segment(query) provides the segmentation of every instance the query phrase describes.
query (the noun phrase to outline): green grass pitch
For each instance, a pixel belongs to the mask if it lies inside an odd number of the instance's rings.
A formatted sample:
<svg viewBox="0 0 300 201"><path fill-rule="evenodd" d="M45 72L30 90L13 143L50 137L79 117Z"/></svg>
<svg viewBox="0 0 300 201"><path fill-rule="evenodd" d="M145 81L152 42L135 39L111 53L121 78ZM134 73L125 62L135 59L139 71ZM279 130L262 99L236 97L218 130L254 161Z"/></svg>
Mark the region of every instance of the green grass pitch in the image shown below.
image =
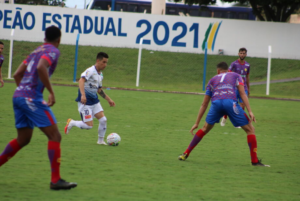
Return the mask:
<svg viewBox="0 0 300 201"><path fill-rule="evenodd" d="M138 89L144 89L174 91L189 92L202 92L204 56L203 54L195 54L172 52L164 52L145 50L142 51L142 56L140 76L140 84ZM138 55L138 49L101 47L97 46L79 46L78 53L78 64L76 78L79 79L81 73L87 68L94 64L96 55L100 50L109 53L109 60L108 65L104 72L104 87L136 88L137 59ZM61 54L57 68L51 79L53 83L60 83L73 85L75 46L61 44L59 47ZM272 59L271 76L271 80L277 80L300 77L300 60L276 59ZM300 93L298 93L300 86L300 81L296 81L292 83L276 83L270 85L270 96L274 97L300 99ZM38 46L42 44L41 42L35 42L15 41L14 44L12 68L12 75L19 65L27 56L32 51ZM260 81L266 81L267 77L267 58L257 58L251 57L251 50L249 50L247 59L245 60L251 64L250 79L250 83ZM238 56L214 55L208 55L207 59L206 84L211 77L216 74L216 64L224 60L229 64L238 59ZM5 45L4 54L5 60L2 68L3 78L8 78L8 69L10 44L8 40L4 40ZM251 86L251 96L265 96L266 92L266 85L259 85L257 86Z"/></svg>
<svg viewBox="0 0 300 201"><path fill-rule="evenodd" d="M65 180L78 182L78 187L69 191L49 191L50 173L50 168L47 152L47 138L36 127L31 143L14 156L10 161L0 168L0 201L27 200L31 201L76 200L136 201L147 200L163 201L168 200L176 201L197 200L265 200L300 200L300 158L299 133L300 129L299 116L299 102L255 99L250 99L250 103L257 120L255 125L258 144L258 156L263 159L263 163L271 165L271 168L255 167L250 166L250 156L245 133L240 129L236 129L229 122L224 128L217 124L214 129L208 134L203 139L191 154L187 161L180 161L176 158L186 149L192 138L189 130L195 121L203 96L196 95L110 90L104 90L116 103L116 107L111 108L105 100L101 99L108 121L108 128L107 133L116 132L121 136L122 140L118 147L102 146L97 145L97 130L98 122L94 119L94 127L90 130L82 130L74 127L68 135L63 134L63 129L68 118L79 119L75 100L77 93L77 87L68 87L54 86L57 101L52 109L58 122L58 126L62 134L62 153L61 174ZM15 88L15 84L5 83L5 87L0 89L1 96L0 113L0 153L4 149L7 143L16 136L11 98ZM43 99L47 100L46 92ZM205 122L203 118L200 127Z"/></svg>

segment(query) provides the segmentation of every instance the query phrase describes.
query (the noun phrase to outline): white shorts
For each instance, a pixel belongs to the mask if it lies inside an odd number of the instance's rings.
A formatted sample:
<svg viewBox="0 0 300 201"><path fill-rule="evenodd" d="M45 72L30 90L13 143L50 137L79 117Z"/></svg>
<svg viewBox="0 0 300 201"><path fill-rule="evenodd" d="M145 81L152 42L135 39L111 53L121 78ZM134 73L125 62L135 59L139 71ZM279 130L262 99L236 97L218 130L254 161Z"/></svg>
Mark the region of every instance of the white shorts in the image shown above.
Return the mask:
<svg viewBox="0 0 300 201"><path fill-rule="evenodd" d="M83 122L85 122L92 121L95 114L100 113L98 112L104 111L100 103L100 102L96 104L92 105L85 105L80 102L78 102L78 110L81 116Z"/></svg>

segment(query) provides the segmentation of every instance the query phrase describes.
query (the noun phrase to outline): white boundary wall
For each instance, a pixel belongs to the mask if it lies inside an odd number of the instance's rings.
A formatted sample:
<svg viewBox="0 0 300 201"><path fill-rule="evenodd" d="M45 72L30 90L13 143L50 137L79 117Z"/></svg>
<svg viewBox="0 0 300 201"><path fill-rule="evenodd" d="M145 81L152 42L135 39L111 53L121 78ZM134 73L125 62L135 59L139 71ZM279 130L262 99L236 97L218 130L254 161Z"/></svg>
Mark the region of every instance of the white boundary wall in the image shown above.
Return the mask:
<svg viewBox="0 0 300 201"><path fill-rule="evenodd" d="M14 39L28 41L43 41L45 28L51 25L55 25L60 27L62 31L62 44L75 44L77 35L80 32L80 45L86 45L119 47L138 48L139 44L140 38L144 38L143 48L161 51L203 53L202 44L205 39L205 34L210 24L221 24L217 33L213 35L215 39L214 50L209 49L207 54L218 54L218 49L223 49L225 55L237 55L239 47L246 47L248 50L248 56L268 58L268 46L272 45L272 57L277 58L300 59L300 25L296 24L237 20L231 20L212 18L188 17L143 14L119 12L88 10L82 10L67 8L39 6L0 4L0 39L10 40L11 29L15 29Z"/></svg>

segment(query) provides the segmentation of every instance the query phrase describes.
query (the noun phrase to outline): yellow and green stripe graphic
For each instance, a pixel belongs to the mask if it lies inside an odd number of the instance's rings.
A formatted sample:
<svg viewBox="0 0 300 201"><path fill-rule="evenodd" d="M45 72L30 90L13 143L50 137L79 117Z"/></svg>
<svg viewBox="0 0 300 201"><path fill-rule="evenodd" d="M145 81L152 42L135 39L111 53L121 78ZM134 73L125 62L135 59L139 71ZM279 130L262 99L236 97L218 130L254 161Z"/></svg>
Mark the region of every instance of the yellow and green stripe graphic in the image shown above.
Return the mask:
<svg viewBox="0 0 300 201"><path fill-rule="evenodd" d="M210 50L214 51L214 47L218 32L220 27L222 23L222 21L220 22L210 23L206 31L204 40L203 41L202 46L202 50L206 49L205 48L205 44L207 41L207 49L211 49Z"/></svg>

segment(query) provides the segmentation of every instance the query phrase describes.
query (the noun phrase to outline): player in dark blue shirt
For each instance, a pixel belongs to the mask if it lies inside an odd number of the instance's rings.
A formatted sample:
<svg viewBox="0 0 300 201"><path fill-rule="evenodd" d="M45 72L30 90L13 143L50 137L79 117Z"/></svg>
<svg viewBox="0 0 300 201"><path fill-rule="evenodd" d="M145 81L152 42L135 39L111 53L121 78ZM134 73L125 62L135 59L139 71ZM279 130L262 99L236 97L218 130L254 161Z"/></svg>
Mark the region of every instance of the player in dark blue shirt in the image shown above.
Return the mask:
<svg viewBox="0 0 300 201"><path fill-rule="evenodd" d="M67 182L60 177L60 166L61 148L60 150L61 135L57 126L55 117L49 106L55 105L55 96L49 78L55 70L60 53L58 49L57 49L60 43L61 35L60 29L54 26L46 28L45 35L45 43L33 51L20 65L14 74L14 77L17 87L13 96L13 105L15 116L15 124L18 133L17 138L10 141L0 156L0 166L1 166L14 156L18 151L29 143L32 137L34 127L39 127L48 138L48 155L51 167L51 176L50 189L56 190L63 189L70 189L76 187L76 183ZM49 91L48 102L43 100L43 91L45 87Z"/></svg>

